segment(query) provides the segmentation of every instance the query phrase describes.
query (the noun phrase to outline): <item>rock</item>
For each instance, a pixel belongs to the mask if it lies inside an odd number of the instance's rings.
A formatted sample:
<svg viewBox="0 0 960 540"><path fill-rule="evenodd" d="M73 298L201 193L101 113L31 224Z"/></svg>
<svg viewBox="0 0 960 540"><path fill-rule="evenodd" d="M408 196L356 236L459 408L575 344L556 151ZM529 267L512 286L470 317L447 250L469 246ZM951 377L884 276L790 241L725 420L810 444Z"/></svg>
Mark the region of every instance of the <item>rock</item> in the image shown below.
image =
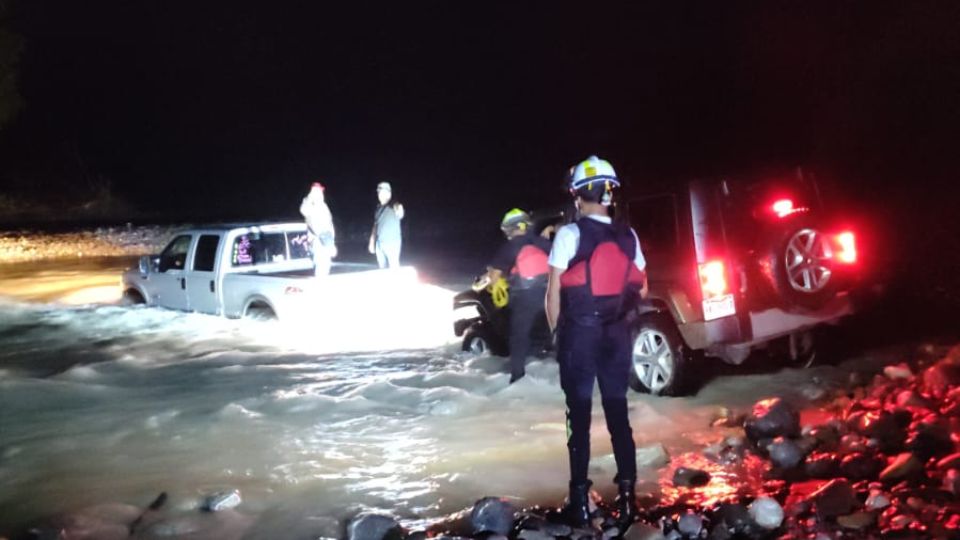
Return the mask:
<svg viewBox="0 0 960 540"><path fill-rule="evenodd" d="M841 436L836 426L828 424L824 425L818 426L810 430L809 435L816 439L818 442L818 448L828 451L833 451L838 447L841 437Z"/></svg>
<svg viewBox="0 0 960 540"><path fill-rule="evenodd" d="M804 455L800 448L792 439L776 438L768 448L769 458L774 465L782 469L791 469L797 466L803 461Z"/></svg>
<svg viewBox="0 0 960 540"><path fill-rule="evenodd" d="M818 479L831 479L835 477L839 474L839 461L835 455L827 453L815 453L808 456L804 464L804 472L808 477Z"/></svg>
<svg viewBox="0 0 960 540"><path fill-rule="evenodd" d="M871 526L875 523L876 519L875 515L870 512L858 512L848 515L840 516L836 518L837 523L842 527L846 529L857 530L861 530Z"/></svg>
<svg viewBox="0 0 960 540"><path fill-rule="evenodd" d="M673 484L678 487L696 487L706 485L710 480L710 474L704 471L696 469L691 469L684 467L678 467L675 471L673 478Z"/></svg>
<svg viewBox="0 0 960 540"><path fill-rule="evenodd" d="M741 504L729 503L724 503L718 508L715 514L715 518L725 526L731 534L740 534L745 532L752 526L752 520L749 509Z"/></svg>
<svg viewBox="0 0 960 540"><path fill-rule="evenodd" d="M835 517L850 514L856 507L858 503L854 489L848 480L844 479L835 479L822 486L808 497L815 506L818 514L824 517Z"/></svg>
<svg viewBox="0 0 960 540"><path fill-rule="evenodd" d="M919 408L930 409L932 406L931 402L925 399L913 390L904 390L897 394L896 403L898 407L907 408Z"/></svg>
<svg viewBox="0 0 960 540"><path fill-rule="evenodd" d="M505 499L494 497L486 497L477 501L474 505L470 515L470 522L474 533L487 532L507 535L511 532L516 516L516 510L512 503Z"/></svg>
<svg viewBox="0 0 960 540"><path fill-rule="evenodd" d="M943 458L938 461L936 465L938 470L960 469L960 453L954 453Z"/></svg>
<svg viewBox="0 0 960 540"><path fill-rule="evenodd" d="M700 515L690 512L689 512L682 515L678 521L678 531L685 536L690 537L697 537L703 529L704 524L703 519Z"/></svg>
<svg viewBox="0 0 960 540"><path fill-rule="evenodd" d="M239 490L234 489L228 491L216 492L205 497L201 505L201 511L216 512L237 507L242 501L241 495Z"/></svg>
<svg viewBox="0 0 960 540"><path fill-rule="evenodd" d="M359 515L352 519L347 528L347 535L350 540L399 540L402 535L401 527L393 517L385 515L368 513Z"/></svg>
<svg viewBox="0 0 960 540"><path fill-rule="evenodd" d="M942 422L932 421L928 422L926 421L921 423L916 427L916 431L910 435L906 442L906 448L912 452L924 461L931 457L938 456L950 453L955 449L949 430Z"/></svg>
<svg viewBox="0 0 960 540"><path fill-rule="evenodd" d="M945 473L943 480L943 489L951 493L955 496L960 495L960 470L956 469L950 469Z"/></svg>
<svg viewBox="0 0 960 540"><path fill-rule="evenodd" d="M870 493L866 500L864 505L867 510L872 511L880 511L890 506L891 502L888 496L881 491L875 489L870 491Z"/></svg>
<svg viewBox="0 0 960 540"><path fill-rule="evenodd" d="M907 452L899 455L880 473L879 479L884 482L899 481L910 477L922 471L923 465L912 453Z"/></svg>
<svg viewBox="0 0 960 540"><path fill-rule="evenodd" d="M572 530L570 526L562 523L545 522L543 525L537 528L547 534L556 537L569 536Z"/></svg>
<svg viewBox="0 0 960 540"><path fill-rule="evenodd" d="M827 390L820 385L812 384L807 384L802 387L800 391L804 398L810 401L818 401L824 398L827 394Z"/></svg>
<svg viewBox="0 0 960 540"><path fill-rule="evenodd" d="M748 508L750 517L762 528L770 530L777 529L783 521L784 517L784 510L777 501L769 497L761 497L752 502Z"/></svg>
<svg viewBox="0 0 960 540"><path fill-rule="evenodd" d="M641 469L644 468L651 468L658 469L665 466L671 461L668 453L664 446L660 443L657 443L636 449L636 453L637 467Z"/></svg>
<svg viewBox="0 0 960 540"><path fill-rule="evenodd" d="M239 513L232 509L227 509L211 513L205 512L173 517L155 522L137 532L135 538L154 539L159 537L194 538L215 538L219 540L238 540L242 538L253 524L253 518Z"/></svg>
<svg viewBox="0 0 960 540"><path fill-rule="evenodd" d="M640 522L636 522L624 533L623 538L625 540L665 540L665 538L659 527Z"/></svg>
<svg viewBox="0 0 960 540"><path fill-rule="evenodd" d="M541 530L531 529L525 529L519 533L518 538L522 540L554 540L554 536L547 533ZM490 540L488 536L488 540Z"/></svg>
<svg viewBox="0 0 960 540"><path fill-rule="evenodd" d="M883 371L885 376L892 380L908 380L913 377L913 373L907 364L901 363L896 365L886 366Z"/></svg>
<svg viewBox="0 0 960 540"><path fill-rule="evenodd" d="M960 364L953 362L942 361L924 371L923 376L923 385L927 393L937 399L944 398L952 388L960 385Z"/></svg>
<svg viewBox="0 0 960 540"><path fill-rule="evenodd" d="M860 435L851 433L843 436L840 441L839 446L839 451L846 454L857 452L863 452L867 450L867 441Z"/></svg>
<svg viewBox="0 0 960 540"><path fill-rule="evenodd" d="M867 438L877 439L880 444L881 451L887 452L900 450L906 437L904 420L902 416L886 411L870 411L860 416L851 424L851 428L858 433ZM907 411L906 423L909 424L912 415Z"/></svg>
<svg viewBox="0 0 960 540"><path fill-rule="evenodd" d="M753 441L765 438L788 437L795 437L800 435L799 413L780 398L771 398L757 402L745 422L744 428L748 437Z"/></svg>
<svg viewBox="0 0 960 540"><path fill-rule="evenodd" d="M857 453L853 453L844 457L840 464L840 474L845 477L853 481L866 480L871 480L876 478L879 473L883 470L885 463L878 457L871 454Z"/></svg>

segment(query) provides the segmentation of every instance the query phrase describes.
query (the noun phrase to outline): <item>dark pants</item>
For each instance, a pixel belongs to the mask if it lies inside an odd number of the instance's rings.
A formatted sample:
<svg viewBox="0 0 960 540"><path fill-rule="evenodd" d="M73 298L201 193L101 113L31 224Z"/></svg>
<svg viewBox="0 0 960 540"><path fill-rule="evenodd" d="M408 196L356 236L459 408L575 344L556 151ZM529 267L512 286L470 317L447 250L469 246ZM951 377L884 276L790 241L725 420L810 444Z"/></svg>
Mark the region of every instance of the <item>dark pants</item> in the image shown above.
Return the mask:
<svg viewBox="0 0 960 540"><path fill-rule="evenodd" d="M608 430L610 434L620 480L636 480L636 452L628 415L626 398L631 360L631 343L627 324L620 322L604 325L597 321L595 325L563 321L559 330L558 355L561 384L566 396L568 445L572 486L587 482L590 456L590 433L592 400L594 381L598 381Z"/></svg>
<svg viewBox="0 0 960 540"><path fill-rule="evenodd" d="M545 288L541 287L533 287L525 289L515 289L511 288L509 302L510 310L510 331L509 342L512 378L515 379L525 374L525 361L531 351L532 331L539 320L545 318L544 308Z"/></svg>

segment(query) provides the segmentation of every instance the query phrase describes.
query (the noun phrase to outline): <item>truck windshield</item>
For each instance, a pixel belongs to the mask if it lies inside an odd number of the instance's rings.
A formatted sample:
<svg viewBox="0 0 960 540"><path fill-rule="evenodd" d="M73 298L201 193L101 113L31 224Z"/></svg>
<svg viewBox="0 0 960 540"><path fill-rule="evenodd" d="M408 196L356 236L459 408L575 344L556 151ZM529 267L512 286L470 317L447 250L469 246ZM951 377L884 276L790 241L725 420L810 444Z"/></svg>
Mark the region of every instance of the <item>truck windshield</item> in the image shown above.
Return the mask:
<svg viewBox="0 0 960 540"><path fill-rule="evenodd" d="M233 243L231 255L231 266L249 266L267 263L283 262L294 259L308 259L310 255L306 232L299 231L289 232L251 232L238 236Z"/></svg>

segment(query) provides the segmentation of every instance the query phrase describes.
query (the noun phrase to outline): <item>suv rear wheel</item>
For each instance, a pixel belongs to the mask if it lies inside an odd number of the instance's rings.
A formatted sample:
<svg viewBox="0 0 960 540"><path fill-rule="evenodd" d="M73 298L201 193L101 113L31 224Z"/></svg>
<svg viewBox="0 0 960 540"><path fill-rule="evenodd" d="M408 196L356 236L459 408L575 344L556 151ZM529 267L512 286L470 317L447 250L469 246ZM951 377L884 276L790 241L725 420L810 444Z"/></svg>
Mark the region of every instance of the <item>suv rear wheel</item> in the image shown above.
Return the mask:
<svg viewBox="0 0 960 540"><path fill-rule="evenodd" d="M639 318L633 326L632 366L629 384L635 391L657 395L672 396L683 395L686 391L685 378L689 355L677 330L673 324L656 315L646 315Z"/></svg>

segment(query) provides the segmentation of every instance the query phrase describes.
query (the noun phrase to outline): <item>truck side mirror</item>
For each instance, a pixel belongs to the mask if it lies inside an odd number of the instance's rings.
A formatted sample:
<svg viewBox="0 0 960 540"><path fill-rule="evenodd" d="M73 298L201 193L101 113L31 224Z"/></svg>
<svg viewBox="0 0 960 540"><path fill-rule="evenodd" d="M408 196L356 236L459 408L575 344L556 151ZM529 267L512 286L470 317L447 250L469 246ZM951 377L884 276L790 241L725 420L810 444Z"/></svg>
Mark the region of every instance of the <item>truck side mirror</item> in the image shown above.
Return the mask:
<svg viewBox="0 0 960 540"><path fill-rule="evenodd" d="M144 255L139 258L139 270L142 275L146 275L152 272L157 272L159 264L159 257L149 256Z"/></svg>

